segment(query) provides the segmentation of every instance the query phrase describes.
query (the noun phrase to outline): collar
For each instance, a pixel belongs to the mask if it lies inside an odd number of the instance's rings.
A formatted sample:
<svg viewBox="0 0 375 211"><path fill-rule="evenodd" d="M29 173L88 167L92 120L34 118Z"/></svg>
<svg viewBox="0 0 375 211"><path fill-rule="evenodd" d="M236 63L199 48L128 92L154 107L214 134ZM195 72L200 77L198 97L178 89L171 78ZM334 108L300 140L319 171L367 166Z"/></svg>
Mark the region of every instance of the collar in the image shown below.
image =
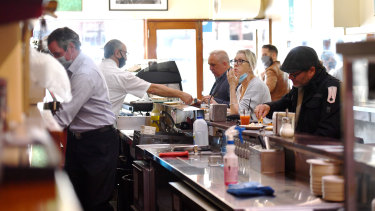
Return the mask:
<svg viewBox="0 0 375 211"><path fill-rule="evenodd" d="M105 59L102 61L104 64L113 68L115 68L119 70L121 69L119 68L118 68L117 64L113 59L109 58L108 58L106 59Z"/></svg>
<svg viewBox="0 0 375 211"><path fill-rule="evenodd" d="M81 51L80 51L76 58L74 59L72 63L68 69L68 71L71 71L69 72L74 73L82 64L85 56L84 55Z"/></svg>
<svg viewBox="0 0 375 211"><path fill-rule="evenodd" d="M230 66L222 75L215 79L217 80L214 81L219 81L227 78L227 73L231 68Z"/></svg>
<svg viewBox="0 0 375 211"><path fill-rule="evenodd" d="M315 74L306 86L302 87L304 88L304 92L308 94L305 96L309 95L310 92L316 92L319 87L321 83L327 76L325 75L329 74L325 71L323 70L316 70L316 72Z"/></svg>

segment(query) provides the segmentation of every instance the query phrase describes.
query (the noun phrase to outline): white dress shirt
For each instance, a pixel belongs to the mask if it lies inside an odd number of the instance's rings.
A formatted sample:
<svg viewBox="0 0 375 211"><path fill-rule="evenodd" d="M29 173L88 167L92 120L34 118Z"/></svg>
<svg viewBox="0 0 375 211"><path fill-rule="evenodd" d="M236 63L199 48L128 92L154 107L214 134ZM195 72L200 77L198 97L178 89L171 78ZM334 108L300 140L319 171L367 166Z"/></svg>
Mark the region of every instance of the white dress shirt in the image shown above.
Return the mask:
<svg viewBox="0 0 375 211"><path fill-rule="evenodd" d="M119 69L115 61L111 59L104 59L99 66L99 68L102 72L104 76L108 86L110 101L112 104L112 109L113 113L117 116L118 115L123 103L126 96L129 93L141 98L147 91L152 84L141 79L129 72L125 71Z"/></svg>
<svg viewBox="0 0 375 211"><path fill-rule="evenodd" d="M109 100L108 91L103 74L102 74L93 60L81 52L76 58L68 69L67 71L71 85L72 99L69 103L63 103L62 108L56 113L55 118L61 127L65 127L70 126L70 130L73 132L85 132L91 130L100 128L107 125L113 125L115 122L115 116L111 109L111 104Z"/></svg>

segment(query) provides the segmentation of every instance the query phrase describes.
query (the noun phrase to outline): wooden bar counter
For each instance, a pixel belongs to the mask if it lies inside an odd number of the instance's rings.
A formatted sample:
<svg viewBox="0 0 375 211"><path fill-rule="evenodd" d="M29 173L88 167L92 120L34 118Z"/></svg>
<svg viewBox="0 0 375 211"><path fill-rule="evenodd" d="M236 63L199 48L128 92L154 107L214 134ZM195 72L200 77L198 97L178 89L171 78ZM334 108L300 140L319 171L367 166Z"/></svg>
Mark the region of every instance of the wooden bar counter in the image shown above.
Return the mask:
<svg viewBox="0 0 375 211"><path fill-rule="evenodd" d="M42 211L46 210L63 211L78 211L82 210L80 204L68 177L65 173L60 170L57 170L54 175L54 179L48 180L16 182L5 182L0 185L0 210L15 211Z"/></svg>

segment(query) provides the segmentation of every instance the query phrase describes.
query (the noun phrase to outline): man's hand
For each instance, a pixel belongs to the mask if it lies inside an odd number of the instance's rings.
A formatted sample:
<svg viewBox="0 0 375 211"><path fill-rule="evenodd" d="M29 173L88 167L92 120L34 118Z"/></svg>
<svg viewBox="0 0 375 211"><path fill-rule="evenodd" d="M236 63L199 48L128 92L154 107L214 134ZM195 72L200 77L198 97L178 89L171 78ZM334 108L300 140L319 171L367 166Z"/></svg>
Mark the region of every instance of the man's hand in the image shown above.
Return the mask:
<svg viewBox="0 0 375 211"><path fill-rule="evenodd" d="M266 104L261 104L257 106L256 105L255 111L256 117L259 119L264 117L268 114L270 110L270 106Z"/></svg>
<svg viewBox="0 0 375 211"><path fill-rule="evenodd" d="M202 96L202 102L208 104L217 104L217 102L215 101L213 96L209 95L205 96Z"/></svg>
<svg viewBox="0 0 375 211"><path fill-rule="evenodd" d="M180 98L186 105L190 105L192 103L193 99L191 95L187 93L183 92Z"/></svg>

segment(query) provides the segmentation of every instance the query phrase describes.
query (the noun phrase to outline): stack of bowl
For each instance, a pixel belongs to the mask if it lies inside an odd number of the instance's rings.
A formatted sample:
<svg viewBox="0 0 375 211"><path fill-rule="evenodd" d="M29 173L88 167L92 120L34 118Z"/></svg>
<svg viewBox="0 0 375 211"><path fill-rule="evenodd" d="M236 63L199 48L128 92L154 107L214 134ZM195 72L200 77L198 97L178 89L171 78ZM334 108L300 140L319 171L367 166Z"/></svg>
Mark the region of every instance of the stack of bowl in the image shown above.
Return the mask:
<svg viewBox="0 0 375 211"><path fill-rule="evenodd" d="M323 199L328 201L332 201L339 202L344 201L344 180L343 176L331 175L327 175L329 176L323 176L322 179L322 189Z"/></svg>
<svg viewBox="0 0 375 211"><path fill-rule="evenodd" d="M336 161L329 160L315 159L310 159L306 162L310 164L310 188L312 193L317 196L321 196L322 194L322 177L328 175L338 175L340 172L340 163Z"/></svg>

